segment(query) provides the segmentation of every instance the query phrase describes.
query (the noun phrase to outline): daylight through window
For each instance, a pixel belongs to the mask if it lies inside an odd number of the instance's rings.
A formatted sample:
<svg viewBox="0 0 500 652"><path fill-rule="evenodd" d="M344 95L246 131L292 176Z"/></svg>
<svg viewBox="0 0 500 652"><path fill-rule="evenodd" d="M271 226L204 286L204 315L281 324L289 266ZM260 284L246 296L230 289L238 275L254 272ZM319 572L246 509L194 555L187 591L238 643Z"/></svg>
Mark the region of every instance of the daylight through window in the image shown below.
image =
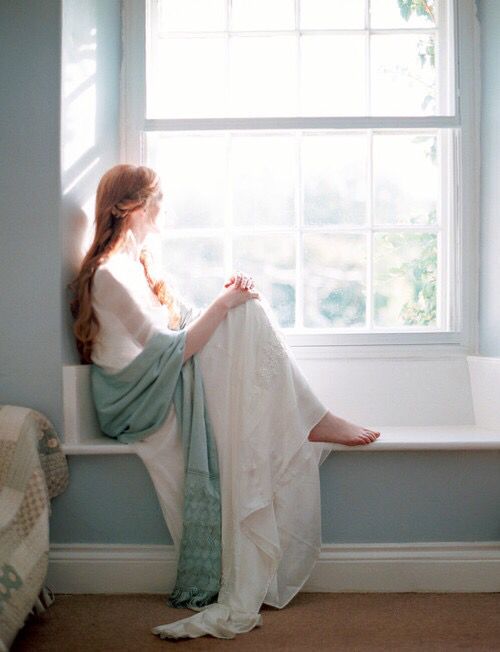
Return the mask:
<svg viewBox="0 0 500 652"><path fill-rule="evenodd" d="M146 0L146 88L142 161L158 171L162 179L167 237L162 246L167 275L185 298L200 306L212 301L230 272L239 269L251 274L272 306L282 327L293 333L341 333L442 332L453 330L453 286L455 161L460 132L456 109L453 2L442 0Z"/></svg>

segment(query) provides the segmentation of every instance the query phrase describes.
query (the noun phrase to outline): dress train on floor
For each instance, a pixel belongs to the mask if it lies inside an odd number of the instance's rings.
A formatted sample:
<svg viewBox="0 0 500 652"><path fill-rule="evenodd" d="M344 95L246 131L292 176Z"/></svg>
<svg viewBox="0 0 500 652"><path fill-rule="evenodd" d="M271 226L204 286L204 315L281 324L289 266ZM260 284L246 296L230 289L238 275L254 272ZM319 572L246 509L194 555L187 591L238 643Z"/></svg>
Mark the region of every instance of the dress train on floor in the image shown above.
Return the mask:
<svg viewBox="0 0 500 652"><path fill-rule="evenodd" d="M328 410L312 391L283 338L270 307L264 299L250 300L230 310L202 350L198 353L209 417L212 423L218 451L221 491L222 525L222 570L221 587L217 602L204 607L192 616L153 628L153 632L163 638L197 637L207 634L221 638L230 638L263 624L259 611L262 603L283 609L304 585L319 555L321 543L321 518L319 467L329 454L331 446L308 440L309 432ZM182 532L183 485L184 481L182 444L178 435L174 406L159 431L132 445L145 464L152 478L167 525L178 554Z"/></svg>

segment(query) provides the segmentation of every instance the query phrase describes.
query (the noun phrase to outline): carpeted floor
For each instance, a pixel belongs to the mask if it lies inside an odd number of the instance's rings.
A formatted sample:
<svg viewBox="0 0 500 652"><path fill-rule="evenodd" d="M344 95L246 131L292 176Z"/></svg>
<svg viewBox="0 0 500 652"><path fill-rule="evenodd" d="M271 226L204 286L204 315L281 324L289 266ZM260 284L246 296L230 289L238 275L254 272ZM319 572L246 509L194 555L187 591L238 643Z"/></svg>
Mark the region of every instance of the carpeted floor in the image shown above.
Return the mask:
<svg viewBox="0 0 500 652"><path fill-rule="evenodd" d="M139 594L129 595L74 595L58 594L55 601L45 613L36 618L30 618L15 640L10 652L111 652L163 650L174 645L180 650L212 650L265 651L294 650L395 651L419 650L424 652L453 650L500 651L500 593L440 594L402 593L315 593L300 592L282 611L266 606L262 607L263 626L228 641L207 636L195 639L163 640L149 632L152 627L190 615L195 612L167 608L164 595Z"/></svg>

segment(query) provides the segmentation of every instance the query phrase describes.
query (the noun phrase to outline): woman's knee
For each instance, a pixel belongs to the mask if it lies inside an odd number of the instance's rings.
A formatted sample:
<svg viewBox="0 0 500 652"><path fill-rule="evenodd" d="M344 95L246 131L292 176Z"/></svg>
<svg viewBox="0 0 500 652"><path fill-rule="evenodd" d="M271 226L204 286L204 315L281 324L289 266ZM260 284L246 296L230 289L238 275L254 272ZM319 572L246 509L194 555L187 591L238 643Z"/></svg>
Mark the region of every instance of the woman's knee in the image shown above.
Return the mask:
<svg viewBox="0 0 500 652"><path fill-rule="evenodd" d="M273 314L272 309L265 298L261 296L261 299L250 299L230 310L228 314L229 318L237 322L240 328L252 325L256 327L272 328L275 330L279 327Z"/></svg>
<svg viewBox="0 0 500 652"><path fill-rule="evenodd" d="M269 321L267 311L262 300L260 299L249 299L244 305L246 309L246 314L252 318L256 319L261 320Z"/></svg>

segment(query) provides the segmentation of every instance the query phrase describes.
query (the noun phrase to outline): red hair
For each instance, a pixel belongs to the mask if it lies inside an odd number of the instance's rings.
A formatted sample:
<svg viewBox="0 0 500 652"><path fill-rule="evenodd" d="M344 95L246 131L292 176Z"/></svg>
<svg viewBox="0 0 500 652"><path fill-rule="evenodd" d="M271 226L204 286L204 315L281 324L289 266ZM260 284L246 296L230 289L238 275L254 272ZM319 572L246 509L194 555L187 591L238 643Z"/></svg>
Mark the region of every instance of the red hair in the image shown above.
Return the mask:
<svg viewBox="0 0 500 652"><path fill-rule="evenodd" d="M138 208L147 208L160 198L159 177L150 167L125 164L119 164L107 171L100 180L97 188L95 210L95 233L93 241L81 264L79 273L69 286L74 295L70 305L74 320L73 329L80 358L82 363L91 363L92 348L99 329L98 319L92 306L91 294L94 274L99 265L122 245L129 226L129 215ZM149 285L161 304L169 307L171 316L169 327L176 329L180 322L180 315L176 305L175 297L168 291L164 280L155 280L150 273L150 256L141 254L140 258Z"/></svg>

